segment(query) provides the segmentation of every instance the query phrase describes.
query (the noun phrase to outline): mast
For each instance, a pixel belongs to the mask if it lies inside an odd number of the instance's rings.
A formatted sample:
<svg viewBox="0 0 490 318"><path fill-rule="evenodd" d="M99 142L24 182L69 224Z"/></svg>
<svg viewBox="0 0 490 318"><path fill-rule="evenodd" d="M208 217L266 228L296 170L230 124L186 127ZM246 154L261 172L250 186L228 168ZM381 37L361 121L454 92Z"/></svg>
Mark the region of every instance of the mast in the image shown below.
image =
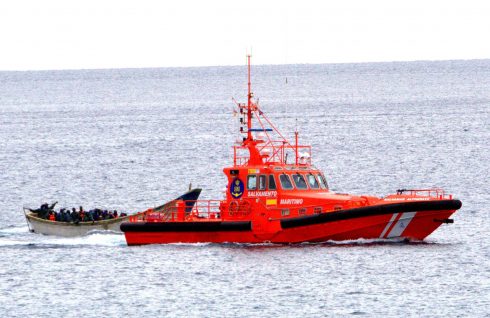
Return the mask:
<svg viewBox="0 0 490 318"><path fill-rule="evenodd" d="M287 151L292 151L295 156L295 165L300 164L299 151L301 149L305 150L311 155L311 150L310 146L300 146L298 143L298 130L295 131L295 145L291 144L279 131L268 118L260 109L257 102L253 100L254 96L251 86L251 54L247 54L247 103L238 103L233 99L238 106L240 115L240 132L242 136L241 146L234 146L234 165L261 165L265 163L287 164L285 155ZM247 161L241 160L246 158L239 155L240 149L248 149L249 155ZM257 132L261 133L255 139L253 133ZM255 120L257 127L253 127L252 120Z"/></svg>
<svg viewBox="0 0 490 318"><path fill-rule="evenodd" d="M247 116L247 128L248 133L247 134L247 138L248 140L252 140L252 134L251 130L252 126L252 102L251 81L251 65L250 61L251 59L251 55L247 54L248 75L248 89Z"/></svg>
<svg viewBox="0 0 490 318"><path fill-rule="evenodd" d="M263 163L262 158L260 152L257 148L257 144L256 140L254 140L252 132L253 131L252 126L252 121L253 113L257 108L252 99L253 98L253 94L251 90L251 55L247 54L248 83L248 90L247 99L248 99L246 107L247 121L247 137L242 144L247 147L249 151L249 159L248 164L254 165Z"/></svg>

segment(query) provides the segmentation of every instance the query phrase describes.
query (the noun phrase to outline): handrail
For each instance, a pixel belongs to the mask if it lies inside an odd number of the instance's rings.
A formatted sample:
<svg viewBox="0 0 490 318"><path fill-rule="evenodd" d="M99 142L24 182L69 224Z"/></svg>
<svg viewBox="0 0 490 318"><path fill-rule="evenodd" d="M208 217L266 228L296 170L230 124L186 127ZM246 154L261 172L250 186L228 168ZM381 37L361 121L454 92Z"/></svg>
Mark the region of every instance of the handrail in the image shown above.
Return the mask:
<svg viewBox="0 0 490 318"><path fill-rule="evenodd" d="M286 158L285 158L287 150L296 151L296 146L291 145L287 143L280 141L275 140L273 141L269 141L260 146L258 150L263 154L263 163L268 163L277 162L286 164ZM249 154L243 155L238 152L241 150L246 151L249 149L245 146L239 145L240 146L235 145L233 148L233 162L235 166L243 166L248 164ZM306 156L299 158L301 160L300 165L311 165L312 157L312 147L308 145L298 145L297 150L300 151L306 152Z"/></svg>
<svg viewBox="0 0 490 318"><path fill-rule="evenodd" d="M216 219L218 215L223 212L222 203L224 201L218 200L178 200L172 205L170 205L161 210L157 211L149 209L132 216L129 222L167 222L181 220L187 220L191 218L198 219L209 217L208 218ZM193 205L191 211L185 212L189 205Z"/></svg>
<svg viewBox="0 0 490 318"><path fill-rule="evenodd" d="M249 217L253 210L257 210L268 211L271 216L275 212L279 214L286 209L290 211L290 216L295 216L300 214L300 210L304 210L306 215L328 212L325 205L319 204L304 205L292 207L274 207L266 206L263 202L259 201L239 200L228 203L221 200L190 200L188 201L176 201L179 203L170 207L163 211L155 211L151 209L139 213L131 218L129 222L165 222L188 221L208 221L230 219L239 220L245 217ZM194 208L189 212L185 212L184 208L188 203L192 203ZM259 205L255 209L251 206L254 204ZM314 211L320 207L320 213Z"/></svg>
<svg viewBox="0 0 490 318"><path fill-rule="evenodd" d="M447 197L452 198L452 195L446 195L444 190L440 188L431 188L429 189L398 189L397 191L397 195L416 196L420 196L443 199Z"/></svg>

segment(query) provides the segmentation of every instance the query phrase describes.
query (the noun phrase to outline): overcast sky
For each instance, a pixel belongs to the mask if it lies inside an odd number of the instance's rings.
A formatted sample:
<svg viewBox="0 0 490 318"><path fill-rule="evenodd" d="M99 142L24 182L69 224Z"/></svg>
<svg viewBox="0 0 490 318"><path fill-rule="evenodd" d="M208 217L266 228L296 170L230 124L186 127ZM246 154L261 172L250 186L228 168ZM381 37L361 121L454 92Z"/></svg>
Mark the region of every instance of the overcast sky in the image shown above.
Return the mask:
<svg viewBox="0 0 490 318"><path fill-rule="evenodd" d="M283 1L251 0L247 1L219 0L196 1L186 0L162 1L140 0L136 1L118 0L1 0L0 5L0 70L68 69L145 67L224 65L244 64L244 53L252 48L255 64L366 62L371 61L470 59L490 58L490 1L443 1L417 0L405 1L365 0L311 1L307 0Z"/></svg>

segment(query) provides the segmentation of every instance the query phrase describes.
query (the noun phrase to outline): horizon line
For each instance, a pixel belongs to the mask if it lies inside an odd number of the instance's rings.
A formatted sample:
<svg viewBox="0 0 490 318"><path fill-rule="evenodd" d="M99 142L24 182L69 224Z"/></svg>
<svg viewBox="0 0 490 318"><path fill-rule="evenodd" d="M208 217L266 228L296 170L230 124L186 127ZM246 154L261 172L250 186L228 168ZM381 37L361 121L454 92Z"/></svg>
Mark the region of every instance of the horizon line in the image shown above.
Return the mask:
<svg viewBox="0 0 490 318"><path fill-rule="evenodd" d="M54 68L52 69L48 68L44 69L0 69L0 72L35 72L70 71L87 71L110 70L123 70L146 69L181 69L204 68L231 67L236 67L247 66L244 64L227 64L225 65L199 65L177 66L153 66L131 67L110 67L88 68L62 68L58 69ZM253 64L253 66L275 66L298 65L334 65L357 64L377 64L400 63L409 63L432 62L446 62L469 61L490 61L490 58L469 58L467 59L431 59L409 60L401 60L381 61L375 60L371 61L355 62L312 63L282 63L272 64L268 63L260 64Z"/></svg>

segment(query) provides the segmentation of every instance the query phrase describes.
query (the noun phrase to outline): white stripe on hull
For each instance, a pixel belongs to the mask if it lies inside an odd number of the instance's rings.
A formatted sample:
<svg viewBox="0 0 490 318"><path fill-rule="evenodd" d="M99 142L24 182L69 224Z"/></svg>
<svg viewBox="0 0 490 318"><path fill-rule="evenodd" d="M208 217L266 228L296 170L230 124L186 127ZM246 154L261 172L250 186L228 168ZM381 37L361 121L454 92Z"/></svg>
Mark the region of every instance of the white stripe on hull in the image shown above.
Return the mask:
<svg viewBox="0 0 490 318"><path fill-rule="evenodd" d="M380 238L384 238L385 235L388 230L391 226L394 221L398 215L398 213L394 213L390 220L385 227L383 231L379 237Z"/></svg>
<svg viewBox="0 0 490 318"><path fill-rule="evenodd" d="M388 235L387 238L391 238L400 237L408 226L414 217L417 212L407 212L402 214L400 218L395 225Z"/></svg>

